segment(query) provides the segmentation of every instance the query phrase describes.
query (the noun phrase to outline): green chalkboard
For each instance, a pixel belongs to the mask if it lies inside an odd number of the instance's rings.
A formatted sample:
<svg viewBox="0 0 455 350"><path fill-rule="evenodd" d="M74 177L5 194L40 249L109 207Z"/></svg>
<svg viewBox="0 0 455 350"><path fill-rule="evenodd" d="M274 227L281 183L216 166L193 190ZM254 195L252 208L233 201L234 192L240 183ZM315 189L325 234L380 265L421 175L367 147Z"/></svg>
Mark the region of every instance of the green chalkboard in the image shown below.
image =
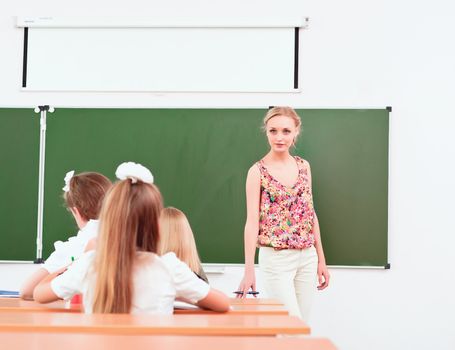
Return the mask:
<svg viewBox="0 0 455 350"><path fill-rule="evenodd" d="M32 108L25 109L0 109L0 242L0 260L34 260L36 255L37 214L38 190L39 144L39 114L35 114Z"/></svg>
<svg viewBox="0 0 455 350"><path fill-rule="evenodd" d="M64 207L61 198L64 174L68 171L98 171L113 179L116 166L124 161L140 162L151 169L165 199L165 204L181 208L187 215L192 225L202 260L206 263L243 263L243 230L245 219L245 179L248 168L268 151L268 146L260 128L266 109L69 109L57 108L53 114L48 114L46 154L44 220L44 258L53 250L53 241L66 239L77 231L75 223ZM303 121L303 131L295 152L309 161L312 167L315 204L321 226L322 236L328 263L332 265L383 266L387 265L388 124L389 113L387 109L298 109ZM24 165L22 171L30 185L27 193L20 196L24 203L10 209L4 219L2 210L2 232L10 230L9 234L22 242L21 250L16 249L15 241L6 237L0 249L0 259L34 259L36 213L24 207L36 208L39 127L31 109L29 119L24 117L19 128L31 145L32 151L16 152L16 146L10 148ZM3 127L3 121L8 113L27 114L25 110L4 110L0 111L2 123L2 135L10 138L14 145L20 141ZM11 202L17 197L16 188L2 182L3 201ZM13 223L13 213L16 220L31 227L27 232ZM4 146L1 151L3 161L8 153Z"/></svg>

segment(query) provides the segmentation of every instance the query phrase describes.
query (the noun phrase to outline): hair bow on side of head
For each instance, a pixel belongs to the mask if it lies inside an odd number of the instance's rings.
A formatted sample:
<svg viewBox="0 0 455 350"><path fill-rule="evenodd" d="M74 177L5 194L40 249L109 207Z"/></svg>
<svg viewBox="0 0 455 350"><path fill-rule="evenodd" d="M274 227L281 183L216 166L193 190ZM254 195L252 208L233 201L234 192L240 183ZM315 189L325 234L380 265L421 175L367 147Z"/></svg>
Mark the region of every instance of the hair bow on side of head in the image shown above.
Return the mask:
<svg viewBox="0 0 455 350"><path fill-rule="evenodd" d="M72 178L74 175L75 171L73 170L68 172L67 172L64 179L65 185L62 189L65 192L69 192L70 188L70 182Z"/></svg>
<svg viewBox="0 0 455 350"><path fill-rule="evenodd" d="M124 162L117 167L115 174L117 178L121 180L130 179L132 180L132 183L136 183L138 180L146 183L153 184L154 178L152 174L149 169L138 163L130 162Z"/></svg>

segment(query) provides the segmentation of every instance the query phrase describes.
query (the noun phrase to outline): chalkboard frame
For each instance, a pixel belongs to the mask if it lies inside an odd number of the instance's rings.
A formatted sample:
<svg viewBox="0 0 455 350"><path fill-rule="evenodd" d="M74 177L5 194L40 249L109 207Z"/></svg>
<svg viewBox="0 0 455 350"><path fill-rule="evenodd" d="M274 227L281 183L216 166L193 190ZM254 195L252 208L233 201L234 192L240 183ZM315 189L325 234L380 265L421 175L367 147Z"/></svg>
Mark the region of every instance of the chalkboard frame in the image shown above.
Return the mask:
<svg viewBox="0 0 455 350"><path fill-rule="evenodd" d="M64 173L73 168L77 171L95 170L103 172L111 178L118 162L127 160L142 162L156 171L157 183L162 189L167 204L179 207L186 212L193 226L203 262L207 263L238 264L243 263L244 185L247 169L268 151L265 139L260 130L260 122L267 109L82 109L56 108L56 112L49 117L47 134L45 187L44 248L45 257L53 250L52 242L58 239L63 240L77 232L74 222L65 211L61 197L61 186ZM389 267L387 252L388 168L388 129L390 108L377 109L297 109L303 120L303 132L296 148L295 153L310 161L312 168L315 205L321 225L321 230L327 261L331 265ZM69 148L63 140L72 139L74 143L77 139L67 134L96 136L97 130L90 126L94 117L103 114L106 121L123 112L126 125L141 125L142 122L135 122L131 116L143 114L142 118L155 118L150 113L180 120L191 118L221 118L219 123L215 123L207 130L203 128L186 138L174 152L183 149L193 153L192 157L216 159L217 155L228 156L220 142L235 145L240 136L239 125L244 125L247 118L252 118L242 138L255 144L242 157L235 172L227 175L219 185L221 192L212 192L213 199L230 192L235 200L230 203L237 210L236 231L232 237L234 250L238 251L234 259L222 258L218 260L205 252L212 247L203 247L206 236L200 237L204 224L215 228L220 219L219 215L211 221L204 218L203 209L196 210L186 205L178 195L172 194L171 186L158 183L168 176L154 165L152 160L142 156L124 159L128 154L120 154L117 162L107 165L99 154L97 164L88 162L86 166L78 166L70 156ZM346 196L348 192L349 204L339 200L339 208L351 206L356 211L362 210L365 198L376 199L376 214L358 218L355 214L349 219L354 227L370 227L365 234L353 238L345 234L331 234L341 223L326 206L340 196ZM356 169L354 164L348 164L351 173L344 174L340 171L346 152L372 159L368 165L375 167L376 177L361 167ZM34 122L32 129L28 124L25 138L36 140L39 130L33 110L21 109L19 114L30 115L30 123ZM38 148L26 156L22 155L29 166L27 173L32 179L37 171ZM86 114L87 125L79 131L74 123L65 134L62 122L76 117L79 124ZM209 183L212 175L210 169L206 169L207 177L198 178L193 192L184 192L196 196L203 185ZM14 244L9 250L5 260L32 260L34 256L17 254ZM324 159L328 156L321 151L325 147L335 156L328 170ZM27 246L35 243L34 232L27 232L27 238L21 242ZM193 136L205 145L203 154L190 141ZM29 187L30 199L29 207L35 206L36 193ZM176 168L176 174L183 171L178 165L168 162L164 169ZM113 132L120 140L124 128L114 128ZM172 133L186 133L185 127L181 125ZM0 109L1 116L12 112L16 109ZM341 147L334 140L343 140L350 145ZM356 184L355 188L346 186L347 179ZM157 131L154 137L162 137L163 142L167 138ZM30 179L22 179L28 184L37 184L37 177L35 183ZM216 239L212 245L227 246ZM144 137L144 128L139 128L138 133ZM36 221L36 216L32 219L23 220L30 223ZM349 257L355 250L359 256ZM58 225L53 220L53 215L58 218ZM348 254L338 256L339 250ZM328 141L334 143L327 148ZM237 129L227 130L236 125ZM190 161L185 166L192 166Z"/></svg>

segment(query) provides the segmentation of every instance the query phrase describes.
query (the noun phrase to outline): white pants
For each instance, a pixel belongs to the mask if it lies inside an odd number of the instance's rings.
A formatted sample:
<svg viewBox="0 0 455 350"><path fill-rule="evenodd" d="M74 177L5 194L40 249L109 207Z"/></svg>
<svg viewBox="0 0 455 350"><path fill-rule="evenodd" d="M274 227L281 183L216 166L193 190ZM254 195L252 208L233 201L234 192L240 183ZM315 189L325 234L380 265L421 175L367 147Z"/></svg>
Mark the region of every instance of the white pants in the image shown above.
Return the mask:
<svg viewBox="0 0 455 350"><path fill-rule="evenodd" d="M283 303L290 314L298 317L308 322L308 319L314 295L317 288L317 271L318 259L315 246L305 249L289 249L277 250L267 247L260 247L259 252L259 265L264 281L264 286L269 297L276 299Z"/></svg>

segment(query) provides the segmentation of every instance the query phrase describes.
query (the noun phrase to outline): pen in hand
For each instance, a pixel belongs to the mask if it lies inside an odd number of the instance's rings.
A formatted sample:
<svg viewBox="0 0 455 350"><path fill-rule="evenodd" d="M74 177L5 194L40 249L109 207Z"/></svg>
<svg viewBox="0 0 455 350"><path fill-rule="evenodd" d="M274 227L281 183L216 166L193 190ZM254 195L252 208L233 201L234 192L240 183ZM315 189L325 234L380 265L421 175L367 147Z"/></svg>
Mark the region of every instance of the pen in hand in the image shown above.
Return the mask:
<svg viewBox="0 0 455 350"><path fill-rule="evenodd" d="M260 294L259 293L258 291L249 291L245 294L256 295ZM242 295L245 293L242 291L234 291L233 293L235 294Z"/></svg>

